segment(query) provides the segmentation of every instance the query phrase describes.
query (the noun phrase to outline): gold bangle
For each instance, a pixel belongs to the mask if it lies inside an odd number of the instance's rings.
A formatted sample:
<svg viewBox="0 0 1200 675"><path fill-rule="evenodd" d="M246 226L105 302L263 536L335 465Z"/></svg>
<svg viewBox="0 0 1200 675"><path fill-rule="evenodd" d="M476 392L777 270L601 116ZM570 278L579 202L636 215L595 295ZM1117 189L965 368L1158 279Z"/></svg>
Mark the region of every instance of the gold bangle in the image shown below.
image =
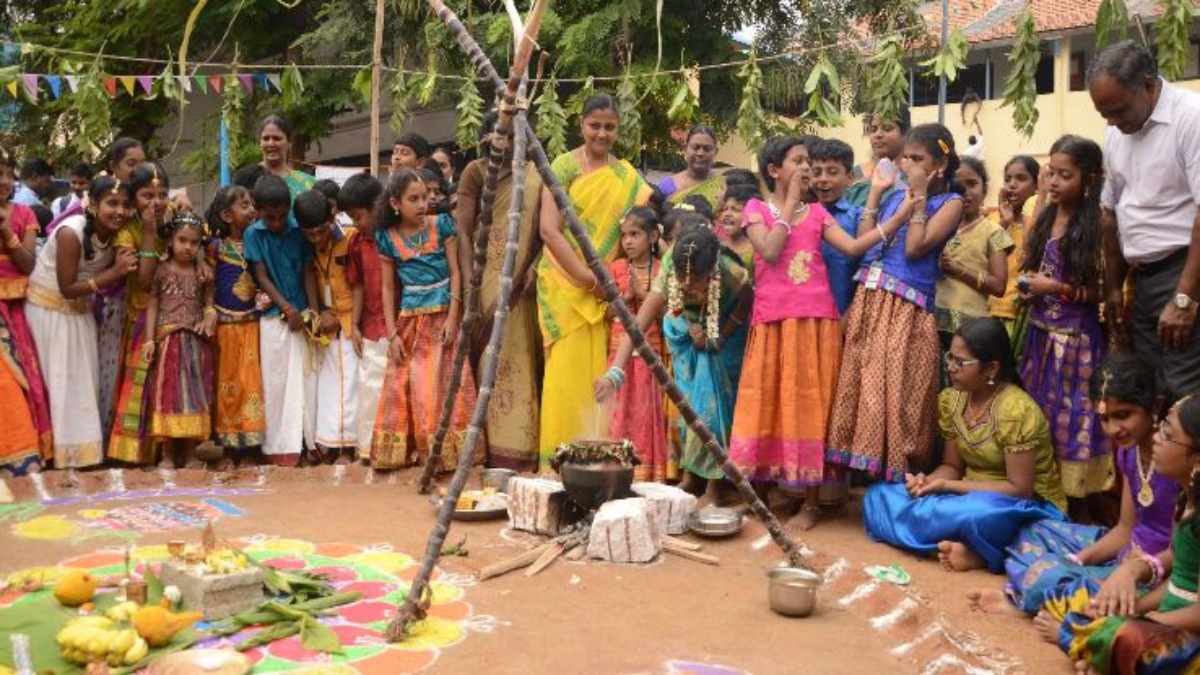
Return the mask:
<svg viewBox="0 0 1200 675"><path fill-rule="evenodd" d="M983 272L977 272L976 283L978 290L982 290L984 285L984 280L985 276Z"/></svg>
<svg viewBox="0 0 1200 675"><path fill-rule="evenodd" d="M93 293L99 293L99 288L97 283L94 277L87 279L87 284Z"/></svg>

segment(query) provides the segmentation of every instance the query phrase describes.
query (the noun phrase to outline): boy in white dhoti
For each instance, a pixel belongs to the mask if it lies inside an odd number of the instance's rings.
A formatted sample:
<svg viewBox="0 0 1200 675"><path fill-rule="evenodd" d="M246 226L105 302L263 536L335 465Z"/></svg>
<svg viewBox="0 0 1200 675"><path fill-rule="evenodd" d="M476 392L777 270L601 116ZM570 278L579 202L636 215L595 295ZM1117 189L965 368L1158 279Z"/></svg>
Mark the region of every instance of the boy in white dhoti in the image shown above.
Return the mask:
<svg viewBox="0 0 1200 675"><path fill-rule="evenodd" d="M315 449L311 451L311 458L317 462L336 461L345 449L348 460L353 457L357 439L358 379L358 358L352 342L353 294L346 277L349 245L355 234L354 228L343 228L336 223L333 208L326 195L317 190L310 190L297 197L294 211L300 227L315 253L308 264L309 273L316 279L320 340L313 345L317 374Z"/></svg>
<svg viewBox="0 0 1200 675"><path fill-rule="evenodd" d="M338 194L338 206L351 218L357 233L350 239L346 277L352 289L353 301L353 313L350 330L351 339L359 359L358 382L358 412L356 440L360 458L366 459L369 455L380 393L387 365L388 338L383 314L380 259L375 239L375 208L384 186L376 179L366 174L358 174L348 178Z"/></svg>
<svg viewBox="0 0 1200 675"><path fill-rule="evenodd" d="M258 286L271 297L272 305L263 312L260 320L260 345L266 430L262 451L267 460L275 464L294 465L299 462L304 443L305 430L311 428L305 412L312 409L309 400L316 392L307 370L308 344L303 328L302 312L315 305L317 291L314 277L304 272L313 255L312 246L289 216L291 197L286 181L270 173L259 179L252 192L260 217L244 234L244 258L252 265Z"/></svg>

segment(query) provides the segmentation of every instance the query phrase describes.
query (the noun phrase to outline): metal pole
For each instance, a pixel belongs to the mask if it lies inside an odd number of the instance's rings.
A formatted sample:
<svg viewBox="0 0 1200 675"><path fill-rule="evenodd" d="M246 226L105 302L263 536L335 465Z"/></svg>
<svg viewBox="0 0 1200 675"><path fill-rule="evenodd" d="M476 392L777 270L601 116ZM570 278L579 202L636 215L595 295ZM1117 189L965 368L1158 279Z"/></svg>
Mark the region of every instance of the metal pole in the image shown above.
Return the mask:
<svg viewBox="0 0 1200 675"><path fill-rule="evenodd" d="M944 125L945 121L945 110L947 94L947 81L944 74L939 77L938 106L938 123ZM940 48L944 48L948 41L949 23L948 19L949 5L949 0L942 0L941 5L942 16L941 27L941 39Z"/></svg>
<svg viewBox="0 0 1200 675"><path fill-rule="evenodd" d="M223 116L220 121L219 132L219 165L220 187L228 186L231 182L229 150L229 141L228 130Z"/></svg>

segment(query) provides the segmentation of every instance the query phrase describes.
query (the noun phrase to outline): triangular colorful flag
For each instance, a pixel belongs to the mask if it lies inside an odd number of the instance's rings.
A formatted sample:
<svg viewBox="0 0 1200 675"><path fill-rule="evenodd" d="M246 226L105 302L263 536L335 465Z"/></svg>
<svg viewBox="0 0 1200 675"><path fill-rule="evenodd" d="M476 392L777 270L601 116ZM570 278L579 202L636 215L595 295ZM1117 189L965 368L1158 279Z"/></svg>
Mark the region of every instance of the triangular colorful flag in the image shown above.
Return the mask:
<svg viewBox="0 0 1200 675"><path fill-rule="evenodd" d="M176 79L179 85L185 93L191 93L193 89L192 86L192 80L185 76L174 76Z"/></svg>
<svg viewBox="0 0 1200 675"><path fill-rule="evenodd" d="M38 99L38 75L34 74L23 74L22 77L25 91L31 100L36 103Z"/></svg>
<svg viewBox="0 0 1200 675"><path fill-rule="evenodd" d="M260 72L253 75L254 82L256 83L259 88L268 93L270 92L268 85L268 80L265 73Z"/></svg>
<svg viewBox="0 0 1200 675"><path fill-rule="evenodd" d="M246 93L252 93L254 86L254 76L251 74L238 74L238 79Z"/></svg>
<svg viewBox="0 0 1200 675"><path fill-rule="evenodd" d="M52 95L54 99L59 98L61 90L62 78L56 75L46 75L45 79L50 89Z"/></svg>
<svg viewBox="0 0 1200 675"><path fill-rule="evenodd" d="M199 88L202 94L208 94L208 81L206 77L201 75L197 75L193 77L194 81Z"/></svg>
<svg viewBox="0 0 1200 675"><path fill-rule="evenodd" d="M115 77L106 77L104 80L104 87L110 98L115 98L117 94L117 81Z"/></svg>
<svg viewBox="0 0 1200 675"><path fill-rule="evenodd" d="M153 83L155 78L152 76L145 75L136 77L138 83L147 95L151 95L153 92Z"/></svg>
<svg viewBox="0 0 1200 675"><path fill-rule="evenodd" d="M130 96L134 95L135 80L134 76L119 76L119 80L124 88Z"/></svg>
<svg viewBox="0 0 1200 675"><path fill-rule="evenodd" d="M280 75L276 73L271 73L266 76L268 81L274 88L278 92L282 92L281 85Z"/></svg>
<svg viewBox="0 0 1200 675"><path fill-rule="evenodd" d="M12 80L6 84L6 88L14 99L18 97L18 85L16 80Z"/></svg>
<svg viewBox="0 0 1200 675"><path fill-rule="evenodd" d="M78 87L78 77L74 75L67 75L63 77L66 81L70 92L75 93Z"/></svg>
<svg viewBox="0 0 1200 675"><path fill-rule="evenodd" d="M219 75L213 75L208 78L210 87L215 93L219 94L222 92L224 83L223 77Z"/></svg>

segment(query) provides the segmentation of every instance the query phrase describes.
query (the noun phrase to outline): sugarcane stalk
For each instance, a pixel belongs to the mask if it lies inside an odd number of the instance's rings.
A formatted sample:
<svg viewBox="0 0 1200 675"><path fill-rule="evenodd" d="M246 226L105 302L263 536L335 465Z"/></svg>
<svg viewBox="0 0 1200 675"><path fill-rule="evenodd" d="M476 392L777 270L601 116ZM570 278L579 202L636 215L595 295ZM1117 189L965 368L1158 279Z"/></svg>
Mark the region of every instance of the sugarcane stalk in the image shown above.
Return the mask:
<svg viewBox="0 0 1200 675"><path fill-rule="evenodd" d="M464 315L458 329L453 365L441 407L440 417L418 485L418 494L428 494L441 461L445 439L448 434L462 380L462 375L476 326L481 317L479 294L486 265L487 251L499 177L504 161L504 153L489 144L488 159L478 215L478 225L474 233L472 271L464 294L465 306ZM531 57L537 28L534 35L527 35L518 43L510 80L496 89L502 91L509 106L507 126L502 123L506 113L502 108L498 116L497 131L511 139L512 133L512 100ZM544 2L532 9L530 20L540 28L541 13Z"/></svg>
<svg viewBox="0 0 1200 675"><path fill-rule="evenodd" d="M512 192L504 257L501 269L499 295L487 346L481 358L481 375L477 399L461 450L458 465L439 508L437 519L428 539L424 557L402 605L388 626L386 634L389 641L401 641L414 623L424 618L427 608L426 590L449 531L452 513L468 479L477 445L480 439L498 370L500 349L508 317L509 303L513 289L513 273L517 257L526 179L526 135L512 135L514 111L518 120L524 120L525 74L547 0L536 0L525 28L521 44L515 56L509 80L503 89L503 100L499 110L497 129L500 134L513 136ZM439 0L430 0L430 4L445 21L451 13ZM480 60L487 61L481 52L472 59L478 67ZM517 109L517 97L522 99L522 109Z"/></svg>
<svg viewBox="0 0 1200 675"><path fill-rule="evenodd" d="M545 186L551 193L588 266L596 277L607 301L622 324L638 354L650 368L657 382L676 406L688 427L699 437L703 447L721 466L726 476L736 487L753 512L763 523L771 537L793 566L804 567L800 548L784 530L781 523L760 499L745 476L731 460L718 439L699 417L667 371L662 360L648 342L621 296L613 279L594 247L559 181L553 172L543 147L523 117L517 121L517 134L528 139L528 152L535 164ZM481 48L459 20L440 0L427 0L480 72L499 87L505 84Z"/></svg>
<svg viewBox="0 0 1200 675"><path fill-rule="evenodd" d="M487 346L481 358L482 375L477 400L461 451L458 465L440 505L436 522L428 540L425 556L399 610L388 626L387 637L392 642L401 641L413 623L424 618L427 607L421 601L433 572L433 568L449 532L452 512L469 476L475 451L480 439L498 369L500 347L508 317L508 302L513 286L512 278L518 249L525 185L525 140L523 134L514 137L512 197L504 258L501 273L499 297Z"/></svg>

